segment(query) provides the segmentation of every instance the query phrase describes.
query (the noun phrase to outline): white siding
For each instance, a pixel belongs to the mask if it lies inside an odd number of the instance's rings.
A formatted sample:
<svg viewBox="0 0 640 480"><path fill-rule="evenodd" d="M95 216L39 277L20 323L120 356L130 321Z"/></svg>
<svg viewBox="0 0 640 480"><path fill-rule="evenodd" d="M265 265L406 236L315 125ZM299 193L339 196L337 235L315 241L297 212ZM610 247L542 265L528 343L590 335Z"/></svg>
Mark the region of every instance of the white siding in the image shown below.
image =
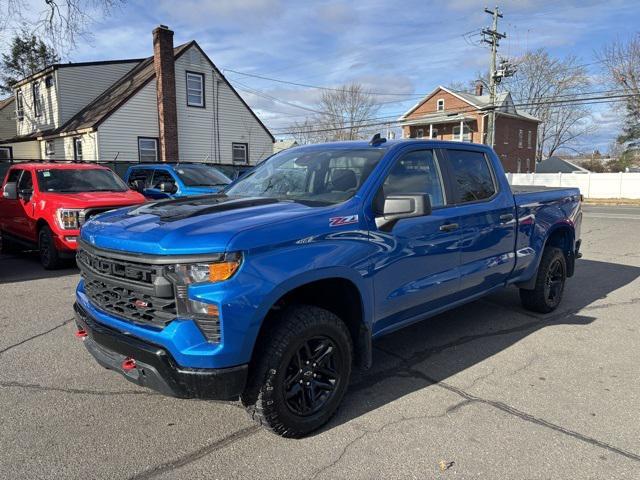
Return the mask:
<svg viewBox="0 0 640 480"><path fill-rule="evenodd" d="M180 160L186 161L206 161L220 163L232 163L232 142L247 143L249 148L249 160L252 165L272 154L273 148L272 140L242 101L236 96L226 82L217 76L219 84L214 84L214 74L212 66L196 47L192 47L176 61L175 70ZM202 73L205 77L205 108L189 107L186 100L186 71ZM220 155L216 147L215 90L219 87Z"/></svg>
<svg viewBox="0 0 640 480"><path fill-rule="evenodd" d="M0 140L14 137L17 135L17 131L15 115L15 102L11 102L0 110Z"/></svg>
<svg viewBox="0 0 640 480"><path fill-rule="evenodd" d="M74 138L81 138L82 142L82 146L83 160L96 160L98 156L97 137L97 132L91 132L76 136L58 137L52 138L54 145L54 155L46 155L46 140L40 141L40 158L44 159L59 160L74 160Z"/></svg>
<svg viewBox="0 0 640 480"><path fill-rule="evenodd" d="M138 137L159 137L156 92L156 81L152 80L109 117L98 127L99 141L99 159L105 161L114 160L117 155L118 160L133 161L138 161Z"/></svg>
<svg viewBox="0 0 640 480"><path fill-rule="evenodd" d="M4 144L1 146L8 146L12 148L13 158L19 160L31 160L40 159L40 152L39 141L32 141L20 142L8 144Z"/></svg>
<svg viewBox="0 0 640 480"><path fill-rule="evenodd" d="M58 69L60 109L60 122L63 124L102 93L138 64L133 62L115 63L79 66L66 66Z"/></svg>
<svg viewBox="0 0 640 480"><path fill-rule="evenodd" d="M54 76L54 84L48 88L45 85L45 76L40 77L19 87L13 91L16 96L18 90L22 92L24 109L24 117L22 121L17 121L17 135L27 135L39 131L43 131L59 127L58 114L58 82L55 73L50 74ZM36 117L34 109L33 88L34 83L39 84L42 111L41 115Z"/></svg>

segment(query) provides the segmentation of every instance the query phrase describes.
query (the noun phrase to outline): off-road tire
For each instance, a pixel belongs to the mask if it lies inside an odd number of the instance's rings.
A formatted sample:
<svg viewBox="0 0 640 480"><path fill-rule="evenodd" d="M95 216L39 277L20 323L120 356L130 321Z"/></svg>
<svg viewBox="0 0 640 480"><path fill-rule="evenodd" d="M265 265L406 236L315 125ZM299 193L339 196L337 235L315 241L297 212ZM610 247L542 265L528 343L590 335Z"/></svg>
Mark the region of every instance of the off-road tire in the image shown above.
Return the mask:
<svg viewBox="0 0 640 480"><path fill-rule="evenodd" d="M284 310L277 320L274 327L258 342L255 360L251 362L248 382L241 399L251 418L274 433L284 437L297 438L304 436L326 424L336 412L348 387L352 364L352 340L346 325L334 314L324 309L313 306L300 305L290 307ZM285 397L287 390L286 380L291 370L292 362L299 362L298 352L311 342L323 341L317 338L326 338L332 346L332 362L339 374L332 393L318 411L304 415L295 413ZM295 381L288 384L295 385Z"/></svg>
<svg viewBox="0 0 640 480"><path fill-rule="evenodd" d="M565 255L561 249L553 247L547 247L544 251L536 276L535 288L531 290L525 289L520 289L520 296L522 305L525 309L540 313L549 313L556 309L561 302L566 281L567 267ZM553 281L556 289L555 295L550 296L550 289L549 284L551 276L555 278Z"/></svg>
<svg viewBox="0 0 640 480"><path fill-rule="evenodd" d="M38 237L39 256L42 266L47 270L53 270L61 268L63 266L63 262L57 249L56 248L53 234L49 226L45 225L40 229Z"/></svg>

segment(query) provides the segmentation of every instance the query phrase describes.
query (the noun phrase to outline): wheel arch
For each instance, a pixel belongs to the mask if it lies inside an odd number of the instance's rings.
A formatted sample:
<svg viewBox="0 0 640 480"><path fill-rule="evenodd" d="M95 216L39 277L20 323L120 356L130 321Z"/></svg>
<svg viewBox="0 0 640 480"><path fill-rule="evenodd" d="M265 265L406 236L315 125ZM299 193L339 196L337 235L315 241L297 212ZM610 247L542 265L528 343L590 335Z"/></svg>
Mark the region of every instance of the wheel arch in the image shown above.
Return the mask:
<svg viewBox="0 0 640 480"><path fill-rule="evenodd" d="M318 276L293 279L276 289L274 294L267 302L255 340L252 351L252 364L257 353L260 342L265 336L265 332L272 328L279 320L279 312L290 305L299 304L308 304L331 311L345 323L351 335L354 346L354 359L356 364L366 368L370 367L372 354L370 320L372 316L370 309L371 302L367 300L366 290L359 284L363 279L358 276L359 280L351 275L331 269Z"/></svg>

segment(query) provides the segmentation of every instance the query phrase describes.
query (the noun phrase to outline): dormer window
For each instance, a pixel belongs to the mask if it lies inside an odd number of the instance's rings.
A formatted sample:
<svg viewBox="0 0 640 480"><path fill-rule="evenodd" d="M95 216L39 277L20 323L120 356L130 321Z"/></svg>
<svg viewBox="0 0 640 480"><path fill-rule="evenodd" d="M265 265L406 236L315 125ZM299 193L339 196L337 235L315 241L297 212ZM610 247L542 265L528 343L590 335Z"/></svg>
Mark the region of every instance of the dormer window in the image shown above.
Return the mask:
<svg viewBox="0 0 640 480"><path fill-rule="evenodd" d="M16 91L16 116L18 120L19 121L23 121L24 117L24 104L23 95L21 90Z"/></svg>
<svg viewBox="0 0 640 480"><path fill-rule="evenodd" d="M42 113L42 109L40 93L40 83L37 81L32 84L32 93L33 101L34 117L40 117Z"/></svg>
<svg viewBox="0 0 640 480"><path fill-rule="evenodd" d="M444 99L438 99L437 102L437 111L443 111L444 109Z"/></svg>

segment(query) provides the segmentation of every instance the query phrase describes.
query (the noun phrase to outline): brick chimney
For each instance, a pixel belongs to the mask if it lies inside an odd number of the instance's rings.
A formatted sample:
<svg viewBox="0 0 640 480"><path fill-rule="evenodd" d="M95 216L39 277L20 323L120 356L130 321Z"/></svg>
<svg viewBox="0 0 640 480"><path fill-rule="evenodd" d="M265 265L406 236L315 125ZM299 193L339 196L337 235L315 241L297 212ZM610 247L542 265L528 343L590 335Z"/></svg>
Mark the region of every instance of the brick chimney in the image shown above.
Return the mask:
<svg viewBox="0 0 640 480"><path fill-rule="evenodd" d="M482 96L483 94L483 84L482 82L478 80L476 83L475 88L475 95L478 96Z"/></svg>
<svg viewBox="0 0 640 480"><path fill-rule="evenodd" d="M179 159L175 76L173 42L173 32L166 25L161 25L153 30L154 66L156 77L156 84L159 130L159 160L165 162L170 161L177 162Z"/></svg>

